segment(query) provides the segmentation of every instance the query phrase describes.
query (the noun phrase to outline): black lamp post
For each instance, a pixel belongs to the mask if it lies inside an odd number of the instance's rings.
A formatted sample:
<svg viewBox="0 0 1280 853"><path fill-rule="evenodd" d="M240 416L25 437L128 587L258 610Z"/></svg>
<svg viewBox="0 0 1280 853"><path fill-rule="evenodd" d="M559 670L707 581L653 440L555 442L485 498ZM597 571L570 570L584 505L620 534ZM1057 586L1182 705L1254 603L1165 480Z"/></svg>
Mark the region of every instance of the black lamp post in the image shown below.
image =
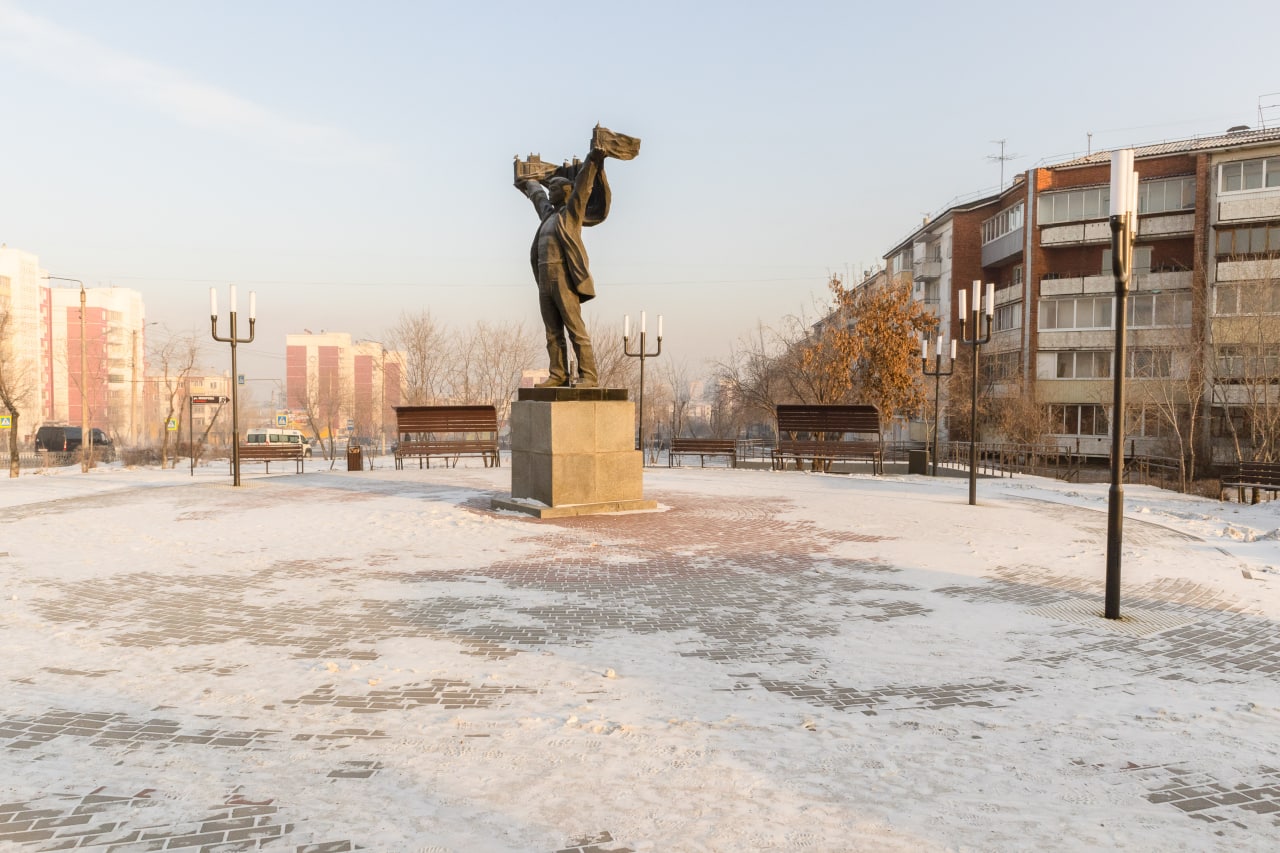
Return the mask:
<svg viewBox="0 0 1280 853"><path fill-rule="evenodd" d="M981 280L974 280L972 286L972 308L967 317L965 291L961 288L959 292L958 307L962 342L973 347L971 396L970 450L969 459L969 505L976 505L977 457L976 443L977 433L977 405L979 378L979 358L981 345L989 342L994 311L994 283L986 283L986 306L982 305ZM982 328L981 317L985 317L985 332Z"/></svg>
<svg viewBox="0 0 1280 853"><path fill-rule="evenodd" d="M240 343L248 343L253 341L256 309L256 294L251 291L249 302L249 333L247 338L237 338L236 286L230 285L229 335L223 338L217 334L218 320L216 289L210 287L212 336L215 341L229 343L231 348L231 394L233 428L232 445L233 486L240 486L239 440L238 421L238 378L236 356L236 346Z"/></svg>
<svg viewBox="0 0 1280 853"><path fill-rule="evenodd" d="M1123 444L1124 440L1127 298L1131 274L1133 249L1137 228L1138 177L1133 167L1134 153L1132 149L1123 149L1112 152L1110 199L1110 223L1112 235L1112 267L1115 290L1115 350L1113 362L1113 400L1111 424L1111 479L1108 497L1108 517L1104 616L1109 619L1120 619L1121 555L1123 539Z"/></svg>
<svg viewBox="0 0 1280 853"><path fill-rule="evenodd" d="M657 338L657 349L651 353L646 351L646 314L642 311L640 317L639 345L637 352L632 352L629 347L630 335L630 322L629 315L624 317L624 355L631 357L638 357L640 361L639 406L639 423L637 444L642 453L642 466L644 462L644 393L645 359L660 356L663 336L662 327L662 316L658 315Z"/></svg>
<svg viewBox="0 0 1280 853"><path fill-rule="evenodd" d="M922 371L925 376L931 376L935 378L935 391L934 420L932 450L933 457L932 464L932 476L936 476L938 469L938 447L940 388L940 378L953 375L957 348L957 340L951 339L950 358L946 370L942 368L943 352L942 336L938 335L936 342L935 367L930 371L928 364L928 336L922 338L921 353Z"/></svg>

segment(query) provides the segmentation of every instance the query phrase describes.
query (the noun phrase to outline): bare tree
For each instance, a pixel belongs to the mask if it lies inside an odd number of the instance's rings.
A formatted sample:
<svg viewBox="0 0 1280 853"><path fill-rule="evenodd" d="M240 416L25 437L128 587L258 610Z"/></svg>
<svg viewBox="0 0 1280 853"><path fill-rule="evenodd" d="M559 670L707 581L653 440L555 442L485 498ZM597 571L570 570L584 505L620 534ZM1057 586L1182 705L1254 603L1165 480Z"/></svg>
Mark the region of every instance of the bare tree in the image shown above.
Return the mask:
<svg viewBox="0 0 1280 853"><path fill-rule="evenodd" d="M1164 435L1174 457L1178 460L1180 489L1188 491L1198 472L1199 423L1206 382L1203 353L1203 341L1196 326L1162 330L1160 349L1138 348L1129 350L1127 370L1131 392L1127 415L1126 434L1133 436L1158 432Z"/></svg>
<svg viewBox="0 0 1280 853"><path fill-rule="evenodd" d="M34 386L30 360L17 351L16 340L16 325L6 297L0 304L0 410L8 413L11 418L10 427L8 431L9 477L14 478L19 476L20 459L19 430L21 410L29 403Z"/></svg>
<svg viewBox="0 0 1280 853"><path fill-rule="evenodd" d="M1221 431L1230 443L1235 461L1275 461L1280 458L1280 318L1254 313L1246 316L1214 319L1214 349L1215 369L1211 385L1212 398L1220 416Z"/></svg>
<svg viewBox="0 0 1280 853"><path fill-rule="evenodd" d="M492 323L482 320L466 333L458 336L455 342L453 372L457 383L454 389L455 398L465 403L493 405L497 411L499 430L507 423L511 403L523 372L536 361L539 349L537 340L530 334L522 323Z"/></svg>
<svg viewBox="0 0 1280 853"><path fill-rule="evenodd" d="M324 455L333 465L336 461L336 436L340 429L340 423L343 413L351 410L352 391L348 383L345 387L340 374L336 371L317 372L308 374L304 398L301 402L305 420L310 430L323 449Z"/></svg>
<svg viewBox="0 0 1280 853"><path fill-rule="evenodd" d="M169 423L183 407L189 394L189 381L200 354L200 348L194 332L160 335L152 346L149 361L159 372L156 382L163 412L162 427L161 468L176 466L176 453L171 456Z"/></svg>
<svg viewBox="0 0 1280 853"><path fill-rule="evenodd" d="M452 338L447 329L425 310L417 314L404 313L388 335L391 347L403 353L403 370L404 398L407 405L429 405L447 398L454 369L451 361L454 348Z"/></svg>
<svg viewBox="0 0 1280 853"><path fill-rule="evenodd" d="M666 393L665 410L670 412L670 433L672 437L680 436L685 430L687 414L691 401L691 385L687 364L682 360L673 358L663 363L658 373L660 382Z"/></svg>
<svg viewBox="0 0 1280 853"><path fill-rule="evenodd" d="M782 361L792 342L789 338L760 322L753 332L739 339L731 348L728 360L716 363L714 368L722 406L732 413L721 417L721 423L731 421L742 426L754 421L772 422L774 409L778 402L787 402Z"/></svg>
<svg viewBox="0 0 1280 853"><path fill-rule="evenodd" d="M624 353L621 331L615 326L604 327L593 318L589 323L589 330L598 373L598 381L601 387L610 388L628 388L634 396L638 383L639 364L637 358L627 357Z"/></svg>

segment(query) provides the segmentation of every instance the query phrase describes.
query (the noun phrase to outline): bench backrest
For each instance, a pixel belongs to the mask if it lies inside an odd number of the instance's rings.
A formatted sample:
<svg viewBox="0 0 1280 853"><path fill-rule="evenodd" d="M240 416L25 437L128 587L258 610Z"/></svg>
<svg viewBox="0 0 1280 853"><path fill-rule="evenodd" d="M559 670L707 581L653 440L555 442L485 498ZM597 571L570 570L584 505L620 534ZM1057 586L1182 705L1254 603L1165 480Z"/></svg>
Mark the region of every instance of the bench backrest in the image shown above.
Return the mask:
<svg viewBox="0 0 1280 853"><path fill-rule="evenodd" d="M419 434L471 433L496 433L498 428L496 408L491 405L458 406L396 406L397 431L400 435Z"/></svg>
<svg viewBox="0 0 1280 853"><path fill-rule="evenodd" d="M697 438L689 437L672 437L671 442L672 449L685 448L713 448L727 450L736 450L736 439L728 439Z"/></svg>
<svg viewBox="0 0 1280 853"><path fill-rule="evenodd" d="M823 433L829 438L847 433L872 434L880 438L880 414L875 405L819 405L781 404L776 407L777 428L779 436L788 433Z"/></svg>
<svg viewBox="0 0 1280 853"><path fill-rule="evenodd" d="M241 458L256 457L270 457L277 458L297 456L301 458L304 454L304 445L291 443L240 443L238 453Z"/></svg>
<svg viewBox="0 0 1280 853"><path fill-rule="evenodd" d="M1238 476L1240 480L1265 484L1280 484L1280 463L1270 462L1247 461L1239 463Z"/></svg>

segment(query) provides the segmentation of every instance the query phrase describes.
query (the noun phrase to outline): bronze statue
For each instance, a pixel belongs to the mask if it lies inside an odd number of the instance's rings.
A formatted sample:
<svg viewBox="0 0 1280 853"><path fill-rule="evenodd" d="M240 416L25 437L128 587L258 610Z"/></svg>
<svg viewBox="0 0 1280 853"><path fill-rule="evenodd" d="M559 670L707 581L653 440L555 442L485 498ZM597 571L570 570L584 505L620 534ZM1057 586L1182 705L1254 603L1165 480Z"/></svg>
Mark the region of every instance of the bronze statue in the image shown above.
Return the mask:
<svg viewBox="0 0 1280 853"><path fill-rule="evenodd" d="M515 160L515 186L531 200L541 220L531 248L531 263L539 292L539 308L545 326L550 377L537 387L557 387L570 385L566 340L572 345L579 373L576 387L596 387L598 379L590 338L581 313L581 303L594 298L595 292L581 229L599 224L607 217L611 196L603 166L605 157L628 160L638 155L640 140L612 132L597 125L593 132L590 150L584 163L576 159L557 168L542 162L538 155L531 155L527 161Z"/></svg>

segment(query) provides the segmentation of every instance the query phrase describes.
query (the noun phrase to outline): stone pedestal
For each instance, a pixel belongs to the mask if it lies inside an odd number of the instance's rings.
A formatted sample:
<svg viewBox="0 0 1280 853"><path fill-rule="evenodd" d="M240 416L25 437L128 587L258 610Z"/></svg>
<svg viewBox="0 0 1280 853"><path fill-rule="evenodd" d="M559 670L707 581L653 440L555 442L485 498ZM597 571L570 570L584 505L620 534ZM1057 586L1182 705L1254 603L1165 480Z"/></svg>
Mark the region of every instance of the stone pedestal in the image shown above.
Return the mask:
<svg viewBox="0 0 1280 853"><path fill-rule="evenodd" d="M656 508L656 502L643 500L642 455L635 448L635 409L623 389L522 389L511 410L512 488L511 500L493 499L492 506L547 518Z"/></svg>

